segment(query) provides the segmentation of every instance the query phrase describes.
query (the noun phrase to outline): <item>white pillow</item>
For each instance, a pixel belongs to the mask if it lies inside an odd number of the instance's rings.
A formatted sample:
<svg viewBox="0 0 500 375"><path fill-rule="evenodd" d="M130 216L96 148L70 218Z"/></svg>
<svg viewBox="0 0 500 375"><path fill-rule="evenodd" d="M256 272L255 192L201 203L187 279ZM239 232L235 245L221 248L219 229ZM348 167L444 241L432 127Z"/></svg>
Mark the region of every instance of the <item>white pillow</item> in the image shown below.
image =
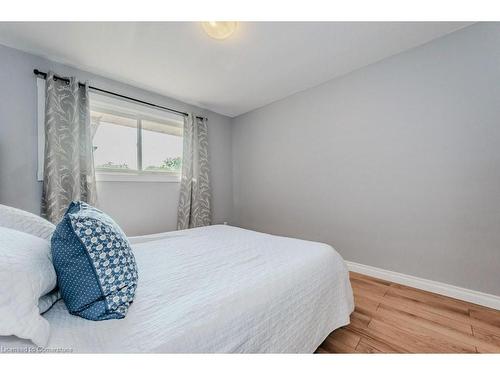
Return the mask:
<svg viewBox="0 0 500 375"><path fill-rule="evenodd" d="M28 233L46 240L50 241L52 235L55 229L55 225L43 218L32 213L15 208L3 205L0 205L0 227L4 227L14 229L23 232Z"/></svg>
<svg viewBox="0 0 500 375"><path fill-rule="evenodd" d="M38 302L39 313L42 314L48 311L57 301L61 299L61 295L59 290L55 290L41 297L40 298Z"/></svg>
<svg viewBox="0 0 500 375"><path fill-rule="evenodd" d="M26 339L32 340L35 345L44 346L48 343L50 331L49 323L40 315L38 304L40 297L53 290L56 285L56 274L51 260L50 245L48 241L19 231L0 227L0 335L8 336L13 335Z"/></svg>

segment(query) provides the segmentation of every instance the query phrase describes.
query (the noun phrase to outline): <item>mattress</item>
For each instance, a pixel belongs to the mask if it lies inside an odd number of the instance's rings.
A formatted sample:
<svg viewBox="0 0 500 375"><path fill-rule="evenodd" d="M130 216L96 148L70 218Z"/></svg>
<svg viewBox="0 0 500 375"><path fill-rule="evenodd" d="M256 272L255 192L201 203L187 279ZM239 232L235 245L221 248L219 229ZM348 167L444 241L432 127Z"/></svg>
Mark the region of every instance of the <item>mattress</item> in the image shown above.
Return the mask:
<svg viewBox="0 0 500 375"><path fill-rule="evenodd" d="M206 227L133 238L131 240L139 271L139 281L135 299L125 319L94 322L69 314L63 302L59 301L44 316L52 326L48 348L76 352L104 352L225 353L313 353L331 331L349 323L349 316L353 309L353 297L346 266L340 255L331 247L324 244L265 234L224 225ZM12 337L0 337L0 347L29 347L29 342Z"/></svg>

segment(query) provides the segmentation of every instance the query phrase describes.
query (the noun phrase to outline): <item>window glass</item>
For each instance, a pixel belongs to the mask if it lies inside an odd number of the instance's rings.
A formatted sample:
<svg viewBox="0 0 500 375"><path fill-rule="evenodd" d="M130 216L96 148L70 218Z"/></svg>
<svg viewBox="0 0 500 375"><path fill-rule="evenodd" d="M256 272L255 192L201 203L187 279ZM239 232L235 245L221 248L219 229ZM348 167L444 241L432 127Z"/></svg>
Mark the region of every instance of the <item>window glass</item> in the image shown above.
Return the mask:
<svg viewBox="0 0 500 375"><path fill-rule="evenodd" d="M108 122L100 122L97 127L93 140L94 152L94 163L96 170L100 170L124 172L137 170L137 127L135 123L131 126L126 126L119 124Z"/></svg>
<svg viewBox="0 0 500 375"><path fill-rule="evenodd" d="M94 94L91 97L91 125L93 130L94 160L96 171L106 172L159 173L180 174L182 162L182 152L183 144L182 131L183 117L135 103L105 96Z"/></svg>
<svg viewBox="0 0 500 375"><path fill-rule="evenodd" d="M173 128L166 125L144 120L142 123L142 165L144 171L167 172L180 172L182 163L182 156L183 142L180 128Z"/></svg>

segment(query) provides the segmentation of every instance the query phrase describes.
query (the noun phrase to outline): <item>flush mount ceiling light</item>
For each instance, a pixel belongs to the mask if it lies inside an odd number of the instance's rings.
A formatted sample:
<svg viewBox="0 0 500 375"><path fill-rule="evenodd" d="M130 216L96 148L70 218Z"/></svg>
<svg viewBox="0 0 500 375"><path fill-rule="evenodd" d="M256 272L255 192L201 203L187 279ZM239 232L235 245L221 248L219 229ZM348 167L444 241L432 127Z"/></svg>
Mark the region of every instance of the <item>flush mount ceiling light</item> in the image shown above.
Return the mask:
<svg viewBox="0 0 500 375"><path fill-rule="evenodd" d="M225 39L229 37L233 34L237 27L237 22L231 21L210 21L208 22L202 22L202 26L205 32L211 37L215 39L221 40Z"/></svg>

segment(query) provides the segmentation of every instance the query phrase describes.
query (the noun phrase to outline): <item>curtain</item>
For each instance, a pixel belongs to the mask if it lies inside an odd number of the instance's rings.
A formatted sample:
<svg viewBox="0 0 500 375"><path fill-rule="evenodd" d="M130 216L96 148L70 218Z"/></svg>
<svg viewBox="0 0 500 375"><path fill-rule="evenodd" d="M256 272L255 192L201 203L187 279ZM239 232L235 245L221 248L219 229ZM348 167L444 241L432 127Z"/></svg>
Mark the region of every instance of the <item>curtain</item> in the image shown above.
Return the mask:
<svg viewBox="0 0 500 375"><path fill-rule="evenodd" d="M96 186L93 159L93 152L89 105L88 86L80 86L76 78L72 77L69 83L55 78L53 73L49 72L46 81L44 173L41 210L43 216L53 223L58 222L65 212L71 200L81 200L92 205L96 205Z"/></svg>
<svg viewBox="0 0 500 375"><path fill-rule="evenodd" d="M209 176L208 143L208 135L207 120L198 118L192 114L184 118L183 139L183 150L182 173L180 195L178 210L177 229L184 229L209 225L211 224L211 194Z"/></svg>

